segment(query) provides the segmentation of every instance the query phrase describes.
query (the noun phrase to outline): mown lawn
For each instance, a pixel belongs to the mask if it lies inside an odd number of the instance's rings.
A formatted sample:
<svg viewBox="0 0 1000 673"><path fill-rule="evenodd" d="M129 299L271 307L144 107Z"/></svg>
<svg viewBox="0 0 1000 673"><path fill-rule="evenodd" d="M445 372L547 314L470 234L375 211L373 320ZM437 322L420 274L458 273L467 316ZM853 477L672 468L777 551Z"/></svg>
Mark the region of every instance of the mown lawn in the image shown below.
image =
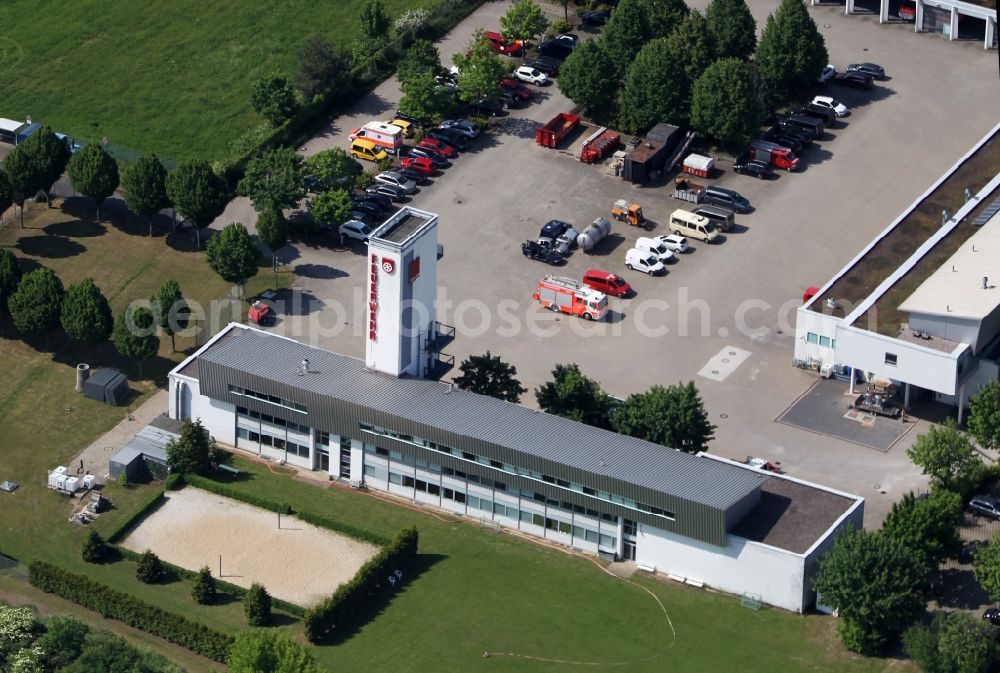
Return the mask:
<svg viewBox="0 0 1000 673"><path fill-rule="evenodd" d="M95 347L74 346L58 331L25 344L14 331L9 318L0 318L0 360L3 364L3 383L0 387L0 419L4 419L0 442L0 479L21 483L15 494L0 494L0 551L26 562L37 557L117 586L131 587L136 593L170 608L200 616L183 582L161 588L136 583L133 565L126 563L98 566L82 563L79 550L87 530L68 522L68 517L80 504L45 488L47 470L63 464L120 421L162 385L167 371L184 357L184 352L171 353L169 339L163 337L159 355L144 366L141 378L135 365L118 357L110 343ZM7 227L0 231L0 245L11 249L26 269L40 264L52 268L67 286L91 275L117 313L133 300L149 297L168 277L177 279L186 297L203 303L226 294L230 286L209 269L202 252L171 247L162 235L147 238L145 224L116 218L95 223L92 210L82 213L34 204L27 209L25 230L9 217ZM93 367L114 366L126 371L135 394L127 407L113 407L86 399L74 390L76 363L87 362ZM152 494L151 487L123 487L108 483L105 493L116 507L94 524L106 534ZM212 619L234 631L244 624L238 603L205 611ZM274 275L264 269L247 287L249 295L274 285ZM177 338L178 352L194 347L193 338ZM281 285L290 283L287 273L279 279Z"/></svg>
<svg viewBox="0 0 1000 673"><path fill-rule="evenodd" d="M19 120L28 115L72 136L96 141L107 135L112 143L140 152L153 151L171 161L197 156L211 160L219 158L242 131L261 122L247 104L251 83L269 71L295 72L298 51L308 35L321 34L339 44L347 44L359 34L356 18L364 0L263 2L259 0L200 2L192 0L74 0L70 2L40 2L36 0L8 0L0 4L0 81L4 82L0 116ZM397 17L407 8L436 6L439 0L385 0L389 16Z"/></svg>

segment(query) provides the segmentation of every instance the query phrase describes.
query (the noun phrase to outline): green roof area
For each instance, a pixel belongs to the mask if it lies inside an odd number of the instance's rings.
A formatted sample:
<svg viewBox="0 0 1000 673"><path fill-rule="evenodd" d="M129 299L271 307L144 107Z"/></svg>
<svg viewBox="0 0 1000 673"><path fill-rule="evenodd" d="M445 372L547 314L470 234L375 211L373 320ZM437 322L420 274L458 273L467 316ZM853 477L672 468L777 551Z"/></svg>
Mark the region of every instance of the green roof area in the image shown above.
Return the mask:
<svg viewBox="0 0 1000 673"><path fill-rule="evenodd" d="M965 203L965 188L975 194L1000 172L1000 132L995 134L958 167L950 177L941 184L810 305L811 310L823 313L827 298L834 298L838 303L832 314L843 316L869 295L922 245L942 227L942 210L954 213ZM970 224L983 206L980 206L946 237L875 303L877 320L869 327L867 314L855 322L857 326L874 330L881 334L897 336L901 319L897 307L978 229ZM992 197L982 200L989 203Z"/></svg>

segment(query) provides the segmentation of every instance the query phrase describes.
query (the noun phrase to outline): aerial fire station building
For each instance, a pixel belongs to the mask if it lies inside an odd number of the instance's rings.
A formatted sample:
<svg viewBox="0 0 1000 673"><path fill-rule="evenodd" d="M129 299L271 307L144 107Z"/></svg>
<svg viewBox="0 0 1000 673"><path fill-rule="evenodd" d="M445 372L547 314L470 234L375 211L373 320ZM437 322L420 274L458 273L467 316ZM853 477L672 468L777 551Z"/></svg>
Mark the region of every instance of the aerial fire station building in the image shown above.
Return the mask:
<svg viewBox="0 0 1000 673"><path fill-rule="evenodd" d="M256 329L232 323L169 374L170 418L200 420L218 441L266 458L329 474L330 479L391 493L415 502L512 529L609 558L626 559L689 584L743 594L791 611L804 611L815 599L811 586L818 558L831 547L835 533L847 525L862 526L864 499L706 455L696 456L457 388L416 374L432 360L433 295L419 283L434 281L437 250L434 215L405 207L373 233L369 249L369 323L375 315L364 362ZM393 322L413 327L396 347ZM423 307L402 306L410 297L427 302Z"/></svg>

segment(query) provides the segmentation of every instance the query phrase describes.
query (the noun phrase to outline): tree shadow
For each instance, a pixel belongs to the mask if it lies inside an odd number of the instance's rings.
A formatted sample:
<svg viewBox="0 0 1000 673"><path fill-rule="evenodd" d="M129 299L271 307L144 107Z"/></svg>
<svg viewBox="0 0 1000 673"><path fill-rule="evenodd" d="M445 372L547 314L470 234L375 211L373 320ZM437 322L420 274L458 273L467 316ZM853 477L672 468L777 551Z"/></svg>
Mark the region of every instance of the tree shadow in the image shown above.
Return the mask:
<svg viewBox="0 0 1000 673"><path fill-rule="evenodd" d="M947 608L967 610L975 610L991 603L990 597L975 578L971 568L957 568L953 567L941 570L935 573L932 594L939 606Z"/></svg>
<svg viewBox="0 0 1000 673"><path fill-rule="evenodd" d="M86 251L86 247L78 242L64 236L24 236L17 240L15 247L24 254L40 258L57 259L66 258L78 255Z"/></svg>
<svg viewBox="0 0 1000 673"><path fill-rule="evenodd" d="M327 265L307 263L308 264L297 264L292 270L296 276L315 279L333 279L350 276L344 271Z"/></svg>
<svg viewBox="0 0 1000 673"><path fill-rule="evenodd" d="M108 232L105 227L99 223L75 215L79 219L65 220L48 225L42 229L47 235L57 237L80 238L95 237L104 235Z"/></svg>
<svg viewBox="0 0 1000 673"><path fill-rule="evenodd" d="M396 595L405 593L413 582L418 582L420 576L447 557L439 554L420 554L406 567L403 581L391 586L387 581L380 584L376 592L364 597L358 597L357 609L335 626L335 630L318 639L315 644L336 646L347 642L365 626L384 612L391 604Z"/></svg>

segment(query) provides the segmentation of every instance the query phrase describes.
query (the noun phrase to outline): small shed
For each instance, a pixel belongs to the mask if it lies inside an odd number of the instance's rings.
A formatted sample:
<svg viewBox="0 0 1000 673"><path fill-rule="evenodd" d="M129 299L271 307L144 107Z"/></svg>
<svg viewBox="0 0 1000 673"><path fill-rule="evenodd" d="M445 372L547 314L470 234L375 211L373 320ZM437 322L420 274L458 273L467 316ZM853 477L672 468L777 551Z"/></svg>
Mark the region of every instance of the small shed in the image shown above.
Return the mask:
<svg viewBox="0 0 1000 673"><path fill-rule="evenodd" d="M84 393L86 397L112 405L117 406L125 402L128 398L129 390L127 378L117 369L109 368L102 368L91 374L84 384Z"/></svg>
<svg viewBox="0 0 1000 673"><path fill-rule="evenodd" d="M624 159L623 174L624 179L635 184L642 184L650 181L657 172L661 171L676 149L682 133L678 127L662 123L655 126L646 136L646 140L630 152Z"/></svg>
<svg viewBox="0 0 1000 673"><path fill-rule="evenodd" d="M169 442L180 437L180 422L161 416L142 429L119 451L109 460L109 474L112 479L118 479L123 473L128 481L138 481L149 476L164 480L168 473L166 447Z"/></svg>

